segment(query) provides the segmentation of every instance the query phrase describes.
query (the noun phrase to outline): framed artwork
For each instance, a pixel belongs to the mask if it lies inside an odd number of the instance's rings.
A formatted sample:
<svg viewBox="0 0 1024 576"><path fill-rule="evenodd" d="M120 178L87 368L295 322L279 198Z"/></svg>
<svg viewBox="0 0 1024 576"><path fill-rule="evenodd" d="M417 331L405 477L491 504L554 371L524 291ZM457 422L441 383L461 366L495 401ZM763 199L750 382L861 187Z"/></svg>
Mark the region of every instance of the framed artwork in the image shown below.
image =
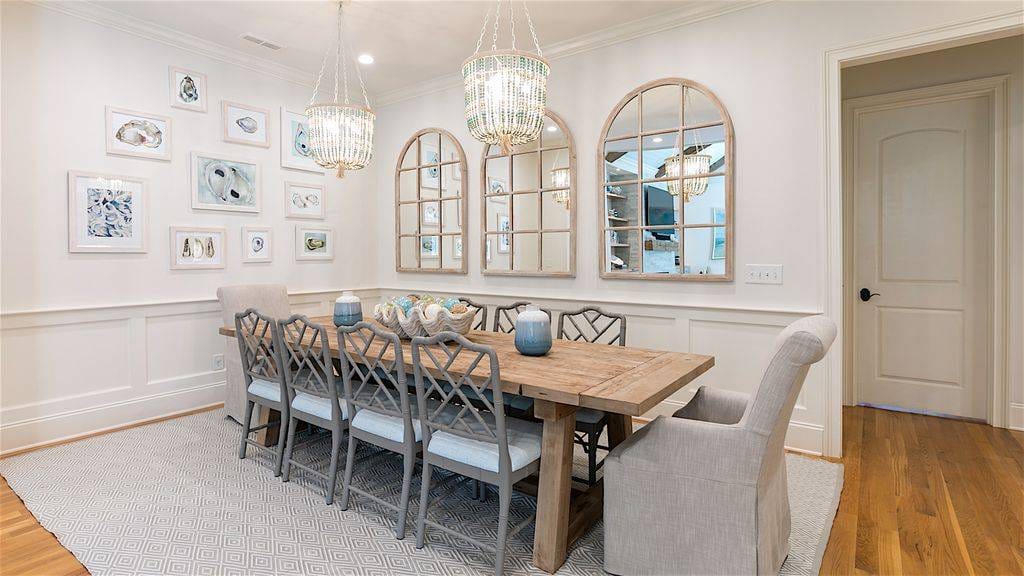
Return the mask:
<svg viewBox="0 0 1024 576"><path fill-rule="evenodd" d="M455 236L453 244L454 250L454 258L458 259L462 258L463 252L463 244L461 236Z"/></svg>
<svg viewBox="0 0 1024 576"><path fill-rule="evenodd" d="M510 234L498 234L498 244L497 249L498 253L508 253L510 249ZM498 224L497 228L499 232L509 232L511 229L509 215L498 215Z"/></svg>
<svg viewBox="0 0 1024 576"><path fill-rule="evenodd" d="M295 229L295 242L296 260L334 260L333 236L333 228L316 227L297 225Z"/></svg>
<svg viewBox="0 0 1024 576"><path fill-rule="evenodd" d="M222 138L225 142L263 147L270 147L268 123L269 119L269 111L264 109L227 101L222 101Z"/></svg>
<svg viewBox="0 0 1024 576"><path fill-rule="evenodd" d="M222 155L191 152L191 178L192 196L191 205L192 209L258 213L260 209L259 178L259 167L257 163L248 160L227 158Z"/></svg>
<svg viewBox="0 0 1024 576"><path fill-rule="evenodd" d="M420 203L421 209L421 221L423 225L431 226L435 226L440 224L439 206L437 202Z"/></svg>
<svg viewBox="0 0 1024 576"><path fill-rule="evenodd" d="M508 194L508 187L507 183L504 179L496 178L488 178L488 194ZM495 198L494 201L501 202L507 201L503 198Z"/></svg>
<svg viewBox="0 0 1024 576"><path fill-rule="evenodd" d="M207 113L207 94L206 90L207 84L205 75L200 73L171 66L169 70L169 94L171 107Z"/></svg>
<svg viewBox="0 0 1024 576"><path fill-rule="evenodd" d="M221 269L225 267L225 228L170 227L170 261L172 270L189 269Z"/></svg>
<svg viewBox="0 0 1024 576"><path fill-rule="evenodd" d="M450 177L453 182L461 182L461 167L456 163L448 165L448 169L450 172ZM453 162L459 162L459 157L456 152L450 152L448 161Z"/></svg>
<svg viewBox="0 0 1024 576"><path fill-rule="evenodd" d="M268 227L243 226L241 231L242 241L242 262L247 263L272 262L273 250L273 229Z"/></svg>
<svg viewBox="0 0 1024 576"><path fill-rule="evenodd" d="M280 110L281 158L281 167L290 169L307 171L322 174L324 170L315 161L308 143L308 119L304 114L287 110L283 106Z"/></svg>
<svg viewBox="0 0 1024 576"><path fill-rule="evenodd" d="M171 160L171 121L169 117L107 106L106 111L106 150L108 154L115 155L146 158L167 161Z"/></svg>
<svg viewBox="0 0 1024 576"><path fill-rule="evenodd" d="M439 236L420 236L420 255L421 259L430 259L439 257Z"/></svg>
<svg viewBox="0 0 1024 576"><path fill-rule="evenodd" d="M712 238L710 260L724 260L726 249L726 229L723 227L717 227L712 229ZM725 213L724 208L711 207L712 215L712 223L717 224L725 224Z"/></svg>
<svg viewBox="0 0 1024 576"><path fill-rule="evenodd" d="M286 206L286 217L293 218L316 219L324 219L326 215L325 208L325 186L321 184L313 184L285 181L284 190Z"/></svg>
<svg viewBox="0 0 1024 576"><path fill-rule="evenodd" d="M485 251L486 261L489 262L492 260L491 245L491 240L487 238L485 245L486 246Z"/></svg>
<svg viewBox="0 0 1024 576"><path fill-rule="evenodd" d="M146 180L139 178L69 171L68 176L68 252L112 252L143 253L147 252Z"/></svg>

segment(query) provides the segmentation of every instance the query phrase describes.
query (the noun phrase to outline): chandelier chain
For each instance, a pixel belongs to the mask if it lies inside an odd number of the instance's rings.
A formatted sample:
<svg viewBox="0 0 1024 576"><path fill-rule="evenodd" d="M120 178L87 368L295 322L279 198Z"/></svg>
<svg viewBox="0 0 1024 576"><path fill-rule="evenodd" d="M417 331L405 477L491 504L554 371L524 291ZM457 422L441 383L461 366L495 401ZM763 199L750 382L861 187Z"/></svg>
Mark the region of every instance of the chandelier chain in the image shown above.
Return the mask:
<svg viewBox="0 0 1024 576"><path fill-rule="evenodd" d="M523 7L526 18L528 25L529 30L536 49L539 56L543 55L534 27L527 5L526 0L523 0Z"/></svg>
<svg viewBox="0 0 1024 576"><path fill-rule="evenodd" d="M509 0L508 4L509 10L510 31L511 39L511 46L512 50L516 50L515 18L514 15L514 5L512 1L513 0Z"/></svg>
<svg viewBox="0 0 1024 576"><path fill-rule="evenodd" d="M338 23L336 53L336 66L335 95L334 102L338 103L338 87L337 68L339 61L342 69L342 79L344 94L344 103L349 105L349 97L347 77L347 58L345 58L345 50L342 42L343 32L343 17L342 13L343 7L343 3L339 1L338 12Z"/></svg>
<svg viewBox="0 0 1024 576"><path fill-rule="evenodd" d="M360 88L364 103L369 108L370 106L368 96L359 66L355 66L356 75ZM349 55L354 56L355 53L352 47L350 33L345 35L346 44ZM346 97L346 104L347 102L347 95Z"/></svg>
<svg viewBox="0 0 1024 576"><path fill-rule="evenodd" d="M330 52L329 48L324 54L319 72L316 81L314 85L313 93L310 100L309 105L311 105L315 103L318 91L320 87L323 76L326 68L326 65Z"/></svg>
<svg viewBox="0 0 1024 576"><path fill-rule="evenodd" d="M481 29L480 33L474 54L479 53L487 30L490 19L490 14L491 8L489 5L487 12L485 16L485 20Z"/></svg>
<svg viewBox="0 0 1024 576"><path fill-rule="evenodd" d="M495 15L495 19L493 28L492 41L492 51L497 51L500 15L501 15L501 0L497 0Z"/></svg>

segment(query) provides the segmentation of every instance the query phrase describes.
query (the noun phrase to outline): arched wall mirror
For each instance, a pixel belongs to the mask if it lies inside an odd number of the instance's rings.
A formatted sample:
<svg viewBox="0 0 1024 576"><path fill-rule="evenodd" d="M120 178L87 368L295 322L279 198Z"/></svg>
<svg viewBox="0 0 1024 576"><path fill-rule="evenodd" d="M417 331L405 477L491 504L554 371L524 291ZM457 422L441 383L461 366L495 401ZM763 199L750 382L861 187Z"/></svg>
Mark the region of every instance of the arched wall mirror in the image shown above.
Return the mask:
<svg viewBox="0 0 1024 576"><path fill-rule="evenodd" d="M601 277L610 278L728 281L733 279L733 128L728 113L716 96L702 85L679 77L652 81L627 94L612 111L603 128L598 159L598 181L601 187L599 207Z"/></svg>
<svg viewBox="0 0 1024 576"><path fill-rule="evenodd" d="M511 154L503 155L499 146L486 146L481 162L481 260L483 275L504 275L571 277L575 275L576 181L576 160L575 145L570 131L562 119L548 109L540 139L514 148Z"/></svg>
<svg viewBox="0 0 1024 576"><path fill-rule="evenodd" d="M395 173L396 217L396 271L403 272L466 273L468 175L465 155L462 147L450 132L437 128L428 128L419 131L408 140L400 153Z"/></svg>

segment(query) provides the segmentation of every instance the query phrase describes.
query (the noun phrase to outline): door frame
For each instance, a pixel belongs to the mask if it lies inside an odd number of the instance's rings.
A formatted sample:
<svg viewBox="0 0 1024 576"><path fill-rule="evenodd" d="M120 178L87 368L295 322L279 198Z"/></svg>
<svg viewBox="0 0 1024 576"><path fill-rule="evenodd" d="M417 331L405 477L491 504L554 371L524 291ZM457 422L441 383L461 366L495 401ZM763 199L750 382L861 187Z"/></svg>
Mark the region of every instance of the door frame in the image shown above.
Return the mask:
<svg viewBox="0 0 1024 576"><path fill-rule="evenodd" d="M1008 277L1005 266L1001 269L995 256L999 251L1008 266L1006 246L1009 240L1007 226L999 224L1000 214L1005 219L1007 196L1008 165L1006 154L1009 120L1007 110L1009 74L849 99L843 102L843 177L844 277L851 288L844 291L844 313L847 337L844 352L848 359L845 372L844 405L855 405L859 401L857 347L855 328L856 289L855 260L853 160L857 144L855 124L860 115L880 111L987 96L992 121L993 157L992 202L995 233L988 237L991 261L991 285L986 296L988 307L984 312L990 337L987 348L986 421L995 425L999 412L996 400L1005 384L1005 372L1000 380L1000 345L1005 350L1007 325L1005 315L997 313L1008 304L999 300L1009 293Z"/></svg>
<svg viewBox="0 0 1024 576"><path fill-rule="evenodd" d="M848 311L847 307L844 226L843 168L841 69L845 67L890 59L1016 35L1024 31L1024 10L1018 8L1007 12L942 25L885 38L869 40L825 50L823 55L822 94L823 153L822 174L825 185L825 200L822 206L822 259L825 264L821 270L820 284L824 291L824 313L837 323L838 331L834 348L841 352L829 354L824 362L826 385L826 406L824 452L826 456L842 456L842 413L845 385L849 380L848 368L851 363ZM1005 320L995 315L993 325L999 328L998 341L993 341L994 364L990 424L1005 427L1008 423L1008 365ZM996 217L996 241L993 268L1003 274L1008 266L1007 223L1005 217ZM995 284L1002 291L992 304L1004 313L1008 303L1005 273ZM1005 209L1007 174L997 175L997 210ZM1005 168L1008 145L1007 133L1003 129L998 150L994 150Z"/></svg>

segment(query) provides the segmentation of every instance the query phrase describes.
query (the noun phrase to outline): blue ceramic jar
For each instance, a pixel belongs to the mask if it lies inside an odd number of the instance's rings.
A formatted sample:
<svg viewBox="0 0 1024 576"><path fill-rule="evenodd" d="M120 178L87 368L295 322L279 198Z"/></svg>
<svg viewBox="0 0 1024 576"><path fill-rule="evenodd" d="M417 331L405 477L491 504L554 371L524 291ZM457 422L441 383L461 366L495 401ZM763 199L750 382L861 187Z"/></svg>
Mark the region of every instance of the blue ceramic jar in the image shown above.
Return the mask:
<svg viewBox="0 0 1024 576"><path fill-rule="evenodd" d="M529 305L518 315L515 325L515 346L521 354L529 356L541 356L546 354L552 346L552 339L550 323L550 319L546 313L540 310L537 306Z"/></svg>
<svg viewBox="0 0 1024 576"><path fill-rule="evenodd" d="M334 308L333 321L336 326L351 326L363 320L363 318L360 299L354 295L351 291L346 291L336 300Z"/></svg>

